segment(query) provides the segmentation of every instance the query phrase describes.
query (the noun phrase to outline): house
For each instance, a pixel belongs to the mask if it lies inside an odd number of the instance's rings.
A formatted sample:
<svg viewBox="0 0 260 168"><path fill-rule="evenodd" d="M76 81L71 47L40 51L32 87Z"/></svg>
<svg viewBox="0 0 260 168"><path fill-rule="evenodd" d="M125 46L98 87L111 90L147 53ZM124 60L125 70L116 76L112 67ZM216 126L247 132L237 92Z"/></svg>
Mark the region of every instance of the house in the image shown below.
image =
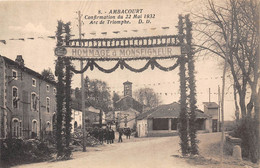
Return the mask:
<svg viewBox="0 0 260 168"><path fill-rule="evenodd" d="M76 129L82 129L82 111L78 109L72 108L71 121L72 128L71 131L72 133L76 131Z"/></svg>
<svg viewBox="0 0 260 168"><path fill-rule="evenodd" d="M0 125L0 138L15 137L32 138L40 136L40 129L43 134L53 131L53 115L56 110L56 81L51 81L45 78L40 74L25 66L24 61L22 55L18 55L15 61L12 60L4 56L0 56Z"/></svg>
<svg viewBox="0 0 260 168"><path fill-rule="evenodd" d="M203 102L204 106L204 110L205 114L207 114L208 115L210 119L205 122L207 122L206 126L207 124L207 130L209 130L209 132L216 132L220 131L219 126L219 105L217 103L213 102Z"/></svg>
<svg viewBox="0 0 260 168"><path fill-rule="evenodd" d="M129 108L129 109L121 111L115 111L115 116L116 126L122 128L128 128L135 129L136 125L136 120L137 116L141 113L131 108Z"/></svg>
<svg viewBox="0 0 260 168"><path fill-rule="evenodd" d="M126 110L130 108L131 108L141 113L142 113L145 107L145 105L144 104L139 102L132 97L132 83L128 81L127 81L123 83L124 87L124 97L119 100L115 103L115 111L121 111Z"/></svg>
<svg viewBox="0 0 260 168"><path fill-rule="evenodd" d="M170 104L165 105L161 105L146 112L141 114L137 117L137 127L138 137L153 136L167 136L177 134L178 127L178 123L180 112L180 104L175 102ZM201 131L206 131L207 126L206 125L206 120L208 119L208 115L199 110L195 111L197 120L196 121L197 129Z"/></svg>
<svg viewBox="0 0 260 168"><path fill-rule="evenodd" d="M123 97L115 103L115 110L109 114L111 116L109 120L113 119L115 123L117 128L122 128L127 127L132 128L132 129L136 127L136 118L139 114L143 112L146 106L143 103L139 102L132 97L132 82L127 81L123 83L124 89L124 97Z"/></svg>
<svg viewBox="0 0 260 168"><path fill-rule="evenodd" d="M104 111L100 110L100 109L93 106L88 102L86 102L87 107L85 109L85 123L86 127L88 127L99 126L100 118L100 111L102 114L102 123L105 124L106 124L106 115ZM74 132L76 128L81 128L82 124L83 116L81 106L77 101L72 101L72 132ZM76 98L74 97L72 96L72 98Z"/></svg>
<svg viewBox="0 0 260 168"><path fill-rule="evenodd" d="M85 117L86 125L89 126L99 126L100 122L100 113L101 111L102 119L102 125L105 125L106 123L106 116L105 112L101 110L98 108L92 107L94 106L90 106L86 108L85 113Z"/></svg>

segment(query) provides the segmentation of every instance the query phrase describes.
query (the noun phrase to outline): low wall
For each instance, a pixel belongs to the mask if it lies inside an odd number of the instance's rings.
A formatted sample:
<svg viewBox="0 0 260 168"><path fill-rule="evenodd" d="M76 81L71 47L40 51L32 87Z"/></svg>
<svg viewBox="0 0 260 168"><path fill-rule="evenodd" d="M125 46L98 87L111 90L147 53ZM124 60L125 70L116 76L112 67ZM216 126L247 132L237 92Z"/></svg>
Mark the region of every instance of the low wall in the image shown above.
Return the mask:
<svg viewBox="0 0 260 168"><path fill-rule="evenodd" d="M233 155L233 150L236 145L240 146L241 148L241 144L242 140L240 138L236 138L229 135L226 135L225 140L226 138L225 145L225 150L228 155Z"/></svg>

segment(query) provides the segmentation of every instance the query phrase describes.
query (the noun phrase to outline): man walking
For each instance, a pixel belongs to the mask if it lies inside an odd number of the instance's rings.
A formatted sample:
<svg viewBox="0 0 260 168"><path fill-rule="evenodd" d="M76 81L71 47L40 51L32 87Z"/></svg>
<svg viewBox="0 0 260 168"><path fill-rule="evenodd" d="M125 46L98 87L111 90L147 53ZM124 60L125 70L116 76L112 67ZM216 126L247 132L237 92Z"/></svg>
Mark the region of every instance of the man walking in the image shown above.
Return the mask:
<svg viewBox="0 0 260 168"><path fill-rule="evenodd" d="M122 136L123 134L122 129L119 129L119 138L118 142L124 142L122 140Z"/></svg>

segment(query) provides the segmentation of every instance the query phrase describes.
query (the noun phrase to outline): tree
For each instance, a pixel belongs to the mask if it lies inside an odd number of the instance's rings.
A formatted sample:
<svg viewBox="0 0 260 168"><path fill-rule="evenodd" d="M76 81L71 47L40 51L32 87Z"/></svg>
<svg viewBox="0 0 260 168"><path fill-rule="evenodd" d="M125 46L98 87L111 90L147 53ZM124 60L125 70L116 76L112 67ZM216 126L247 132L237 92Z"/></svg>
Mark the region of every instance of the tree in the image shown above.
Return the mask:
<svg viewBox="0 0 260 168"><path fill-rule="evenodd" d="M208 0L207 14L201 13L195 13L194 15L196 20L196 30L200 38L197 40L202 42L197 45L199 47L199 51L206 51L206 54L213 54L213 56L217 56L224 59L227 57L227 61L229 65L229 69L232 75L234 81L234 85L239 97L239 103L242 118L247 116L251 116L251 112L254 106L256 119L259 115L259 99L257 96L257 85L259 74L259 52L258 54L259 47L258 42L259 44L259 2L255 0L247 1L249 0L229 0L226 6L217 4L210 0ZM251 92L249 104L246 105L246 95L249 88Z"/></svg>
<svg viewBox="0 0 260 168"><path fill-rule="evenodd" d="M115 104L119 99L120 101L120 96L116 93L114 91L112 99L113 103L113 108L115 108Z"/></svg>
<svg viewBox="0 0 260 168"><path fill-rule="evenodd" d="M46 79L51 81L55 81L55 77L51 69L49 67L48 69L44 69L41 73L42 76Z"/></svg>
<svg viewBox="0 0 260 168"><path fill-rule="evenodd" d="M103 81L95 79L94 80L90 80L86 79L85 81L86 87L85 85L86 91L86 98L90 104L96 107L97 108L99 108L106 112L109 112L107 111L111 110L111 96L108 89L107 83Z"/></svg>
<svg viewBox="0 0 260 168"><path fill-rule="evenodd" d="M88 106L92 105L93 106L102 110L105 112L107 112L111 110L112 109L111 104L111 96L106 82L100 80L94 79L95 80L90 80L88 76L86 76L85 81L85 104ZM77 87L76 89L75 87L75 100L73 100L73 103L76 104L81 105L81 99L82 101L81 93L81 89Z"/></svg>
<svg viewBox="0 0 260 168"><path fill-rule="evenodd" d="M198 51L225 59L226 58L229 66L229 70L232 76L234 83L234 90L235 92L234 97L236 100L236 92L238 93L239 101L239 105L241 112L241 117L245 120L244 124L250 124L252 117L252 111L254 108L254 119L256 122L255 130L246 130L253 133L249 133L251 142L249 144L251 152L250 151L251 159L254 163L259 158L256 150L260 150L258 142L259 142L259 91L258 87L259 75L260 74L259 69L259 1L255 0L229 0L226 4L220 3L218 4L210 0L208 2L206 13L195 13L194 16L196 20L196 30L198 33L200 44L196 45L199 49ZM250 101L246 105L246 97L248 93L250 97Z"/></svg>
<svg viewBox="0 0 260 168"><path fill-rule="evenodd" d="M161 102L159 97L154 91L152 88L141 88L134 92L134 94L135 98L140 102L146 105L147 107L152 108L157 107Z"/></svg>

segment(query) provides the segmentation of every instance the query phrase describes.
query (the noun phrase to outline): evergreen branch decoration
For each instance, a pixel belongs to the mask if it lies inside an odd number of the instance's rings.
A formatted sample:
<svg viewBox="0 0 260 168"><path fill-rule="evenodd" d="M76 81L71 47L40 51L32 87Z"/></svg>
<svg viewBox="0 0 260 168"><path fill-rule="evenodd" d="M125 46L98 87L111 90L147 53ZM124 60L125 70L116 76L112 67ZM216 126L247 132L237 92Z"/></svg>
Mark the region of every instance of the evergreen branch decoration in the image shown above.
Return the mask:
<svg viewBox="0 0 260 168"><path fill-rule="evenodd" d="M194 70L195 72L194 63L194 53L192 47L192 32L191 34L192 28L192 24L189 18L189 15L185 15L186 31L186 39L188 51L187 55L188 59L188 72L189 78L188 76L189 90L190 92L189 97L190 105L189 124L189 132L190 142L191 146L190 151L192 155L195 155L199 153L198 149L196 133L196 125L195 120L196 122L196 116L195 112L197 107L196 106L197 101L196 98L196 90L195 79Z"/></svg>
<svg viewBox="0 0 260 168"><path fill-rule="evenodd" d="M71 66L71 62L69 58L66 58L65 61L66 72L65 81L65 107L66 111L65 116L65 152L64 154L66 159L69 159L71 156L72 152L70 147L71 135L71 131L72 127L71 122L71 113L72 115L71 109L72 111L71 103L72 99L71 98L71 79L73 74L72 74L70 70ZM69 44L70 36L70 22L69 22L65 24L64 25L64 29L66 34L65 37L65 42L67 46Z"/></svg>
<svg viewBox="0 0 260 168"><path fill-rule="evenodd" d="M93 68L95 67L99 69L101 71L105 73L111 73L115 71L115 70L119 68L123 69L124 67L133 72L139 73L144 71L147 70L150 65L153 70L154 68L154 66L163 71L171 71L175 69L179 64L179 58L178 58L175 64L169 67L165 67L161 65L154 59L150 59L143 67L138 69L133 67L128 64L127 64L125 60L118 60L118 61L115 66L109 69L107 69L103 68L99 65L93 60L88 61L86 65L83 69L81 72L81 70L77 70L73 67L71 65L71 71L75 73L80 73L84 72L90 67L91 70L95 69Z"/></svg>
<svg viewBox="0 0 260 168"><path fill-rule="evenodd" d="M64 92L64 87L63 78L64 74L63 71L64 67L64 63L63 58L59 57L58 58L56 62L55 73L55 74L58 78L57 88L56 101L57 109L56 128L56 141L57 153L57 157L62 157L63 155L64 148L62 142L62 129L63 111ZM56 31L57 42L56 46L62 46L63 42L62 41L62 37L63 23L62 21L58 21L57 32Z"/></svg>
<svg viewBox="0 0 260 168"><path fill-rule="evenodd" d="M189 152L188 134L187 129L188 120L187 111L187 106L186 99L187 101L186 90L187 92L186 83L186 67L185 69L186 62L185 55L182 55L180 62L180 73L179 71L180 79L180 91L181 95L180 100L180 106L181 110L179 120L180 125L180 129L179 130L180 134L179 134L181 142L180 143L182 154L184 156L186 156ZM180 14L179 17L179 21L178 25L179 33L179 40L183 46L184 43L183 37L183 18Z"/></svg>

